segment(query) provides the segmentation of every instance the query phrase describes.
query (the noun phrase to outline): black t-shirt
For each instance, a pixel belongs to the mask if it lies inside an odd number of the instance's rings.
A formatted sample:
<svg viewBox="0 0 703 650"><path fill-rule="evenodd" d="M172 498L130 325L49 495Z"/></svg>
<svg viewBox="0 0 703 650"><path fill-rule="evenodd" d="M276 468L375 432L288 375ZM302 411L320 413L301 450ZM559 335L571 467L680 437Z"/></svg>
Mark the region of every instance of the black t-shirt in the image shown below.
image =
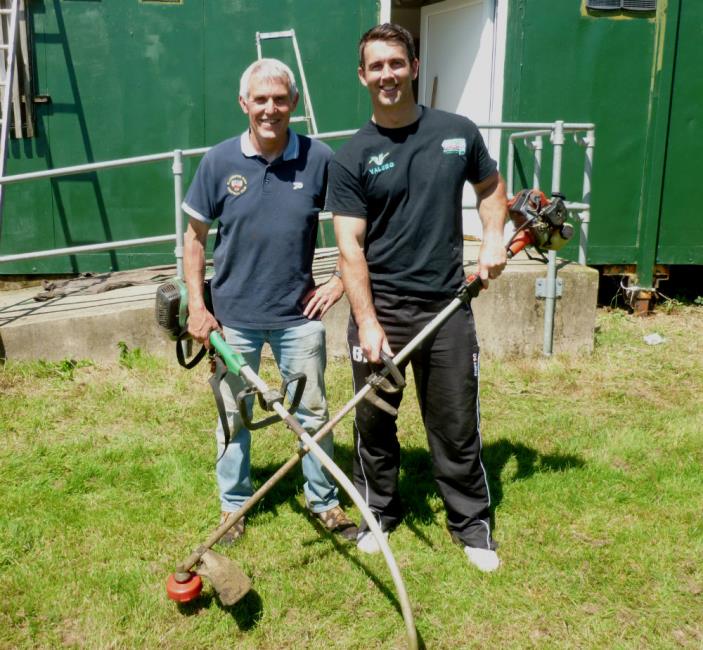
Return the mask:
<svg viewBox="0 0 703 650"><path fill-rule="evenodd" d="M496 171L496 163L490 157L476 125L465 117L421 106L421 117L409 126L395 129L383 128L369 121L338 151L330 164L326 208L337 214L367 219L365 250L371 283L374 290L412 295L453 294L463 281L462 193L465 181L478 184Z"/></svg>

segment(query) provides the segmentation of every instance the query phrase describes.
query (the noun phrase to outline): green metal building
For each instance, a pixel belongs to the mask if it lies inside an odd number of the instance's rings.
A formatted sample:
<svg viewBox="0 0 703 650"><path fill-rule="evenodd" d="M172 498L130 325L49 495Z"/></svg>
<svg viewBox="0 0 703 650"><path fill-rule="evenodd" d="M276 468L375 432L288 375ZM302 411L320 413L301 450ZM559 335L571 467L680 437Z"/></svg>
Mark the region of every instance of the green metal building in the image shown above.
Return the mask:
<svg viewBox="0 0 703 650"><path fill-rule="evenodd" d="M693 172L703 161L703 152L699 144L703 135L703 78L699 72L703 64L703 3L692 0L662 0L639 3L641 7L657 6L655 11L599 10L588 6L605 6L602 2L575 1L513 0L509 17L508 52L505 69L504 119L534 119L564 115L570 120L596 123L596 145L588 261L592 265L628 265L621 270L637 270L634 280L644 287L652 287L656 265L703 265L703 229L697 225ZM580 192L573 179L567 179L566 194Z"/></svg>
<svg viewBox="0 0 703 650"><path fill-rule="evenodd" d="M452 89L441 72L448 66L477 70L473 88L489 85L491 91L468 93L468 115L477 121L595 123L597 144L593 169L588 263L627 272L641 287L653 287L661 266L703 264L703 229L698 226L692 173L701 159L703 87L702 68L703 3L696 0L364 0L353 2L322 0L26 0L31 82L24 90L25 103L35 109L23 137L10 140L6 175L161 152L208 146L242 131L247 124L236 103L238 76L256 56L255 32L295 29L320 133L357 128L369 117L369 102L356 77L356 44L361 33L380 20L391 19L408 27L418 38L421 57L433 62L421 70L420 101ZM174 201L170 163L163 162L6 185L0 244L0 256L25 252L173 233ZM172 243L2 263L0 275L98 272L174 262ZM567 141L562 187L569 198L581 199L583 172L582 150ZM297 72L290 40L264 42L264 55L283 58ZM516 186L530 186L529 156L516 157ZM476 46L460 53L443 48L454 37ZM505 134L492 147L506 167ZM190 180L198 158L186 159L185 182ZM544 173L543 188L549 188L549 173ZM545 151L544 169L549 169L549 151Z"/></svg>
<svg viewBox="0 0 703 650"><path fill-rule="evenodd" d="M35 136L11 139L6 175L211 145L242 132L248 124L237 103L239 77L247 65L257 58L255 33L294 28L320 132L347 129L362 122L368 116L368 101L356 78L358 35L377 22L379 8L374 0L350 3L325 0L271 0L264 3L245 0L30 0L28 4ZM6 185L0 255L174 233L174 193L170 161ZM0 274L31 274L99 272L174 262L173 243L0 264ZM264 55L283 59L297 72L291 40L264 42ZM187 186L199 159L186 159L184 178Z"/></svg>

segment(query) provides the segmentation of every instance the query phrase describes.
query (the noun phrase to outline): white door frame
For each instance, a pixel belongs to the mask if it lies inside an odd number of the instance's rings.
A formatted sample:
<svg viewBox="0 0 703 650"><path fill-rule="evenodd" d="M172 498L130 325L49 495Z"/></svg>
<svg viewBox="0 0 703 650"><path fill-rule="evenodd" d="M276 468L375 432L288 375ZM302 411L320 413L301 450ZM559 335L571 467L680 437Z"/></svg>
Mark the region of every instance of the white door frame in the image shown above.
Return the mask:
<svg viewBox="0 0 703 650"><path fill-rule="evenodd" d="M420 97L426 97L427 81L422 71L422 61L427 59L427 42L428 20L430 16L455 10L460 7L467 7L481 4L486 5L488 15L492 25L492 43L490 81L489 112L489 121L493 123L502 122L503 88L507 27L508 0L444 0L446 1L423 7L423 17L421 21L420 55L421 69L418 92ZM500 132L491 130L488 134L487 143L492 156L499 160L500 150Z"/></svg>
<svg viewBox="0 0 703 650"><path fill-rule="evenodd" d="M380 0L379 19L380 24L391 22L391 0Z"/></svg>
<svg viewBox="0 0 703 650"><path fill-rule="evenodd" d="M505 57L507 24L508 0L445 0L436 4L424 6L422 10L420 46L420 75L418 91L419 98L427 97L427 85L429 81L424 73L423 60L427 60L429 17L464 7L484 7L484 11L490 24L490 56L486 57L490 60L490 68L488 76L488 123L498 123L502 121L502 113ZM462 200L463 226L465 234L481 237L482 229L476 207L476 198L471 184L466 182ZM497 129L482 130L489 153L496 161L500 161L501 131ZM487 34L482 33L482 40ZM481 121L479 126L485 123Z"/></svg>

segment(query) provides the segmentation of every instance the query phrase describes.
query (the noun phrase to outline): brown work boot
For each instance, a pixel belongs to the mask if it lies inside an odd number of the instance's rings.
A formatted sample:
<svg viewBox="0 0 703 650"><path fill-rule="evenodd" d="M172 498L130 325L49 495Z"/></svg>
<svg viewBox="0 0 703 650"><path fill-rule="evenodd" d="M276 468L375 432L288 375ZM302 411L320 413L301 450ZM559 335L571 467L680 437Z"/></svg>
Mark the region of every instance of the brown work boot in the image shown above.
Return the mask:
<svg viewBox="0 0 703 650"><path fill-rule="evenodd" d="M354 523L345 513L339 505L320 513L312 513L315 517L319 519L328 531L337 534L350 541L355 541L358 533L358 528Z"/></svg>
<svg viewBox="0 0 703 650"><path fill-rule="evenodd" d="M243 536L245 532L245 517L243 516L231 527L227 531L220 539L217 543L222 546L228 546L234 543L235 541ZM223 512L221 514L220 525L224 524L227 519L234 513L230 512Z"/></svg>

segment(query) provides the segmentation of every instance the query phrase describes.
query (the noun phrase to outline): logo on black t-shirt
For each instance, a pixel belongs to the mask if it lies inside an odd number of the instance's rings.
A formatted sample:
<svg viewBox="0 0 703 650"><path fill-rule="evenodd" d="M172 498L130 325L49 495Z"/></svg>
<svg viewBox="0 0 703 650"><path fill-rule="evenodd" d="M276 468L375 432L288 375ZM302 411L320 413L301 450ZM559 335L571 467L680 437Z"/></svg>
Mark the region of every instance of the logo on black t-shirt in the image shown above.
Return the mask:
<svg viewBox="0 0 703 650"><path fill-rule="evenodd" d="M444 154L451 154L464 155L466 151L466 138L449 138L451 139L446 139L441 143Z"/></svg>
<svg viewBox="0 0 703 650"><path fill-rule="evenodd" d="M386 158L391 154L388 152L382 153L369 157L368 165L375 165L369 168L369 173L374 175L386 170L391 169L396 165L392 162L385 162Z"/></svg>
<svg viewBox="0 0 703 650"><path fill-rule="evenodd" d="M227 181L227 189L229 193L235 196L239 196L245 192L247 188L247 179L241 175L237 174L229 177Z"/></svg>

